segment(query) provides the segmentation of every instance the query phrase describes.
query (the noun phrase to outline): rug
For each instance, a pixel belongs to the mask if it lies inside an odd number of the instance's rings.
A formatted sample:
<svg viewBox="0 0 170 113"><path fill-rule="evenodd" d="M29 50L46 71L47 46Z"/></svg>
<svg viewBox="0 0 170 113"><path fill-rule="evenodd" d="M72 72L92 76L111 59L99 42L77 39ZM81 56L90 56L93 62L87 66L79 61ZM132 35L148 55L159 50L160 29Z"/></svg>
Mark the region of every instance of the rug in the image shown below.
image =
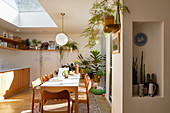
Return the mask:
<svg viewBox="0 0 170 113"><path fill-rule="evenodd" d="M89 99L90 113L101 113L99 108L98 105L95 95L91 93L89 93ZM80 103L77 105L79 105L78 109L78 113L87 113L87 104L85 103ZM39 110L39 105L37 105L34 109L34 113L40 113Z"/></svg>

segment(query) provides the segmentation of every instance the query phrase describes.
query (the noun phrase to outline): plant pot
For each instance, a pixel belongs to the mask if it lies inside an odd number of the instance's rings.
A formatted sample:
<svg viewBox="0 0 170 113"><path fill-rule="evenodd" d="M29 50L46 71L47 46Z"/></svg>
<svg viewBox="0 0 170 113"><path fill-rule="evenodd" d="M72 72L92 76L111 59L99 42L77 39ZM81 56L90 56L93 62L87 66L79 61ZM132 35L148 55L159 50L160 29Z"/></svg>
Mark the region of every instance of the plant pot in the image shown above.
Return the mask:
<svg viewBox="0 0 170 113"><path fill-rule="evenodd" d="M36 51L38 48L38 46L35 46Z"/></svg>
<svg viewBox="0 0 170 113"><path fill-rule="evenodd" d="M110 15L108 15L104 17L105 26L109 25L113 25L114 23L114 16Z"/></svg>
<svg viewBox="0 0 170 113"><path fill-rule="evenodd" d="M96 82L100 82L100 76L94 75L93 76L93 81Z"/></svg>
<svg viewBox="0 0 170 113"><path fill-rule="evenodd" d="M29 46L25 46L25 49L28 50L29 48Z"/></svg>
<svg viewBox="0 0 170 113"><path fill-rule="evenodd" d="M84 69L81 69L81 74L85 73L84 72Z"/></svg>
<svg viewBox="0 0 170 113"><path fill-rule="evenodd" d="M107 33L111 33L111 32L115 33L120 30L121 26L121 24L113 24L111 25L105 25L103 29L104 32Z"/></svg>
<svg viewBox="0 0 170 113"><path fill-rule="evenodd" d="M93 76L93 72L87 74L89 75L92 80Z"/></svg>
<svg viewBox="0 0 170 113"><path fill-rule="evenodd" d="M138 87L138 92L140 97L143 97L144 95L144 84L139 84Z"/></svg>
<svg viewBox="0 0 170 113"><path fill-rule="evenodd" d="M137 85L133 85L133 94L135 97L138 93L138 83Z"/></svg>

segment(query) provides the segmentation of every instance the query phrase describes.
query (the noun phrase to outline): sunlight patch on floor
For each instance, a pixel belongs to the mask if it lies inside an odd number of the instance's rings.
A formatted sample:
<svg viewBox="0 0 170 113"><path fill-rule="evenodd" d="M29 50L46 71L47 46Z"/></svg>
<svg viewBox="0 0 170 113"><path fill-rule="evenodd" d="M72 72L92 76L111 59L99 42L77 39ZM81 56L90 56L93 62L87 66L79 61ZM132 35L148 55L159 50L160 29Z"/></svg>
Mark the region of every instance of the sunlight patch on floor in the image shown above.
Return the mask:
<svg viewBox="0 0 170 113"><path fill-rule="evenodd" d="M23 110L25 111L21 111L21 113L31 113L31 110Z"/></svg>
<svg viewBox="0 0 170 113"><path fill-rule="evenodd" d="M0 102L14 102L19 101L23 101L23 99L6 99L4 100L0 100Z"/></svg>

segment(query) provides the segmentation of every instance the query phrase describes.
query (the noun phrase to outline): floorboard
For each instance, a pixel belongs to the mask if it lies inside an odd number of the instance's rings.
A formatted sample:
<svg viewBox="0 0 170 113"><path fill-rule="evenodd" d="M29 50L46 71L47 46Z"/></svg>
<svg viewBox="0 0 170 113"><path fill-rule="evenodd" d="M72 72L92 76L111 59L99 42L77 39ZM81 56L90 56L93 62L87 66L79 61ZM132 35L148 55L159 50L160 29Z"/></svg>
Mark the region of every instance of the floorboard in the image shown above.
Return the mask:
<svg viewBox="0 0 170 113"><path fill-rule="evenodd" d="M9 98L2 101L0 101L0 113L30 113L31 111L31 100L32 92L31 88L28 88L10 97ZM101 111L101 113L111 113L111 108L109 104L106 99L102 96L100 95L96 95L96 100L97 98L98 105Z"/></svg>

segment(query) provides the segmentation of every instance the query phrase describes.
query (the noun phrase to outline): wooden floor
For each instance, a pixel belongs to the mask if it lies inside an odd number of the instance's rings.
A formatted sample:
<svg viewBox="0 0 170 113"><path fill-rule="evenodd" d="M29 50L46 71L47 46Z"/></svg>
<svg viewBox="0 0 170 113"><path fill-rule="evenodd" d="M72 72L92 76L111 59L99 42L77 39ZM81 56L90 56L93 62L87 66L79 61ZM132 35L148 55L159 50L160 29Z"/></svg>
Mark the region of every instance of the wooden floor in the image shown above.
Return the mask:
<svg viewBox="0 0 170 113"><path fill-rule="evenodd" d="M30 113L31 111L31 98L32 92L31 88L29 88L25 89L24 91L22 91L19 93L9 98L2 101L0 101L0 113ZM98 102L98 105L101 111L101 113L111 113L111 108L109 104L106 99L102 96L100 95L96 95L96 98Z"/></svg>

